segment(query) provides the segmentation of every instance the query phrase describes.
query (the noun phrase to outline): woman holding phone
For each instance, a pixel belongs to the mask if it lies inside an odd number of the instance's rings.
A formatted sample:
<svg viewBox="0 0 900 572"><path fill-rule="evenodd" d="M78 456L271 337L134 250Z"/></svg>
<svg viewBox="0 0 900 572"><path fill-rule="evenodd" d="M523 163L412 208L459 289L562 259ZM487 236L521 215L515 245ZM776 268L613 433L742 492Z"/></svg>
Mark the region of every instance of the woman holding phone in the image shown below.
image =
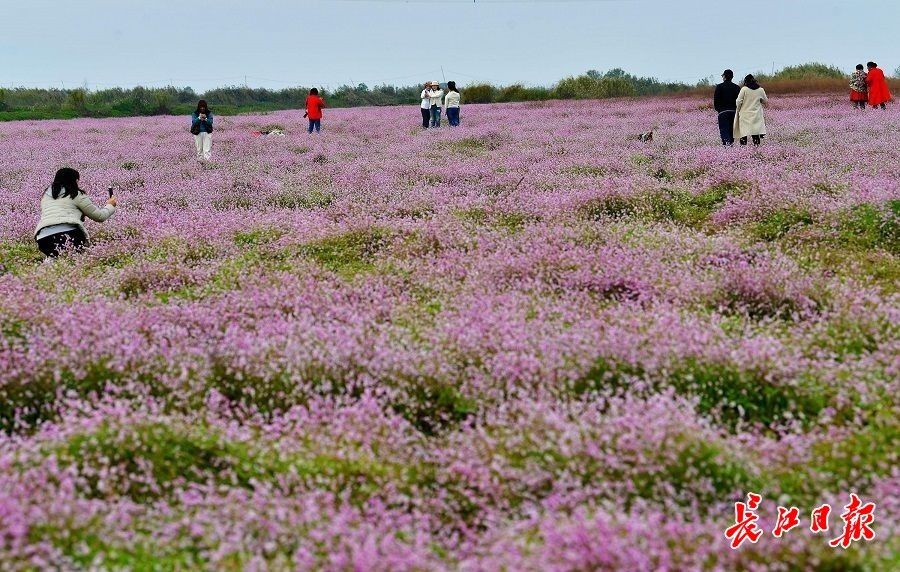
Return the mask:
<svg viewBox="0 0 900 572"><path fill-rule="evenodd" d="M35 238L42 253L49 257L57 257L66 246L80 251L88 245L88 237L83 223L86 217L98 222L103 222L113 215L117 202L110 186L109 197L104 207L97 207L79 186L80 173L73 168L63 168L58 170L51 185L44 191L41 201L41 218L35 230Z"/></svg>
<svg viewBox="0 0 900 572"><path fill-rule="evenodd" d="M194 135L196 155L198 159L209 160L211 156L211 135L213 131L213 114L209 111L206 100L200 100L195 111L192 115L191 133Z"/></svg>

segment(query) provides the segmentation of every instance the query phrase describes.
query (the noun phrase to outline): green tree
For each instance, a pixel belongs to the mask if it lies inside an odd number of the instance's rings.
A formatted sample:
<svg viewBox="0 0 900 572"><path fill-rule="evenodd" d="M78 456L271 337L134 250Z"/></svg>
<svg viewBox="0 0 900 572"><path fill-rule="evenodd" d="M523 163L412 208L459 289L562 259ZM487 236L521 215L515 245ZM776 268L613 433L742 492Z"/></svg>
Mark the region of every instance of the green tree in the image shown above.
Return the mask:
<svg viewBox="0 0 900 572"><path fill-rule="evenodd" d="M75 89L68 92L67 103L70 108L83 115L87 113L86 98L86 90L82 89Z"/></svg>
<svg viewBox="0 0 900 572"><path fill-rule="evenodd" d="M825 64L816 62L808 63L786 67L774 74L773 79L799 80L806 79L822 79L826 78L835 79L844 79L847 74L839 68Z"/></svg>
<svg viewBox="0 0 900 572"><path fill-rule="evenodd" d="M495 87L488 84L478 84L476 85L468 86L461 91L461 96L466 103L490 103L494 101L497 94L497 90Z"/></svg>

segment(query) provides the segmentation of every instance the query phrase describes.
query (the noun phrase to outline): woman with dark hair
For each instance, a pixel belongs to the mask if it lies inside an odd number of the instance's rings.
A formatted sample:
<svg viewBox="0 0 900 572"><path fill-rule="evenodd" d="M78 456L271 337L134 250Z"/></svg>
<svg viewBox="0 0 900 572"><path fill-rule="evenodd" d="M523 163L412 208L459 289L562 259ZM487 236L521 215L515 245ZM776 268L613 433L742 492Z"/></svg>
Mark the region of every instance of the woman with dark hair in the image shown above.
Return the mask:
<svg viewBox="0 0 900 572"><path fill-rule="evenodd" d="M213 115L209 110L206 100L200 100L195 111L192 115L191 133L194 134L196 155L198 159L209 160L211 156L211 135L213 131Z"/></svg>
<svg viewBox="0 0 900 572"><path fill-rule="evenodd" d="M886 108L885 104L892 99L885 77L883 70L880 69L875 62L867 62L868 71L866 79L868 90L868 102L873 108L878 107L882 109Z"/></svg>
<svg viewBox="0 0 900 572"><path fill-rule="evenodd" d="M858 64L855 71L850 78L850 99L855 109L858 108L862 110L866 110L866 103L868 99L866 79L867 75L862 64Z"/></svg>
<svg viewBox="0 0 900 572"><path fill-rule="evenodd" d="M325 106L325 102L323 98L319 96L318 88L311 88L306 99L306 112L304 116L309 118L308 133L312 133L315 128L317 134L320 132L323 113L322 111Z"/></svg>
<svg viewBox="0 0 900 572"><path fill-rule="evenodd" d="M444 104L448 121L450 126L459 126L460 102L460 95L454 80L447 83L447 92L444 100Z"/></svg>
<svg viewBox="0 0 900 572"><path fill-rule="evenodd" d="M767 133L764 112L764 107L768 100L765 92L751 73L744 78L744 86L740 89L736 102L736 113L734 123L734 136L738 138L741 145L747 145L747 136L752 136L754 145L759 145L762 139Z"/></svg>
<svg viewBox="0 0 900 572"><path fill-rule="evenodd" d="M106 221L114 212L117 201L110 190L110 196L103 208L97 207L78 185L80 175L77 170L70 168L63 168L58 170L51 185L44 191L41 201L41 218L35 230L35 238L42 253L49 257L56 257L67 245L79 251L88 245L88 237L83 224L86 217L98 222Z"/></svg>

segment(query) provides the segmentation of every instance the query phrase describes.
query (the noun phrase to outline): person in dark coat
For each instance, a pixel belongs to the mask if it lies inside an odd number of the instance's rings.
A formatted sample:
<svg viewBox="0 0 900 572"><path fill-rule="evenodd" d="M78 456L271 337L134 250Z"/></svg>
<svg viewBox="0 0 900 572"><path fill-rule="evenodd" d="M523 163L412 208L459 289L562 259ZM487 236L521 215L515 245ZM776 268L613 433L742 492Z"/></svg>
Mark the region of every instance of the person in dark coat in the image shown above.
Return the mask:
<svg viewBox="0 0 900 572"><path fill-rule="evenodd" d="M723 82L717 85L714 94L714 108L718 113L718 122L722 144L726 146L732 146L734 143L733 126L736 110L736 102L740 89L732 80L734 75L732 70L727 69L722 73Z"/></svg>

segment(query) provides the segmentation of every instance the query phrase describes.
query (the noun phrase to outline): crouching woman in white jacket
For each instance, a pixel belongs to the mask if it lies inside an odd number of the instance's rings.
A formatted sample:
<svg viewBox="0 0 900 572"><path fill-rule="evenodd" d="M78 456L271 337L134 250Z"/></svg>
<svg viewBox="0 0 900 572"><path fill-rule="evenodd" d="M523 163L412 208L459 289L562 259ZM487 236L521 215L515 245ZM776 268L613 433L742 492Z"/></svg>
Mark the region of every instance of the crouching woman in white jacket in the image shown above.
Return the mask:
<svg viewBox="0 0 900 572"><path fill-rule="evenodd" d="M740 90L736 102L736 111L733 130L735 138L739 138L741 145L747 145L747 136L752 136L754 145L759 145L762 139L767 133L765 120L764 107L768 100L765 92L752 75L747 75L744 80L744 85Z"/></svg>
<svg viewBox="0 0 900 572"><path fill-rule="evenodd" d="M57 171L53 183L44 191L41 201L41 218L35 230L35 238L42 253L49 257L57 257L65 247L80 250L88 246L88 237L83 224L86 217L98 222L106 221L115 212L116 200L115 196L110 196L103 208L97 207L78 185L80 175L77 170L70 168L62 168Z"/></svg>

